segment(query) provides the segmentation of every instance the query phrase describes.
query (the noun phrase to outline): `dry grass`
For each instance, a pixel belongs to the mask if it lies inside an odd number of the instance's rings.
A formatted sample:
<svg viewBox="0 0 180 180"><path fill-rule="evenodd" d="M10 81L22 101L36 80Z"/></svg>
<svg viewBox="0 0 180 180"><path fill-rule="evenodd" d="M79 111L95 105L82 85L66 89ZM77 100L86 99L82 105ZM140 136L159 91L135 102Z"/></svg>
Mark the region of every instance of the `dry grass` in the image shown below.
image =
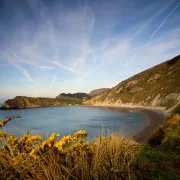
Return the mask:
<svg viewBox="0 0 180 180"><path fill-rule="evenodd" d="M116 134L113 134L106 138L104 137L99 137L93 142L86 142L82 139L73 143L69 144L66 148L66 153L59 152L53 145L45 150L38 152L39 158L36 159L29 155L31 154L24 151L21 152L14 150L15 144L11 144L6 142L7 146L1 147L0 152L0 179L14 179L18 178L23 179L52 180L73 179L85 179L89 180L96 179L133 179L134 175L133 168L138 156L138 145L135 141L120 136ZM35 146L37 147L43 144L41 143ZM81 149L78 147L81 146ZM54 144L57 142L53 142Z"/></svg>

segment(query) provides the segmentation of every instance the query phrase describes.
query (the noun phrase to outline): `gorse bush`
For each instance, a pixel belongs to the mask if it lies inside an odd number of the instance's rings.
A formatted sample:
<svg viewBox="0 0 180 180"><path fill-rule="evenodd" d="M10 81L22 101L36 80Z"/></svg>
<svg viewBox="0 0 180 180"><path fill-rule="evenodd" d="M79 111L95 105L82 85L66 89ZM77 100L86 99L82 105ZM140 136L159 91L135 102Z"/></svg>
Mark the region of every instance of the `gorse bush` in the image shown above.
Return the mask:
<svg viewBox="0 0 180 180"><path fill-rule="evenodd" d="M155 147L159 145L166 147L168 147L170 149L179 149L180 143L180 114L174 114L168 119L167 119L163 125L159 125L154 131L150 137L149 136L148 143L153 147Z"/></svg>
<svg viewBox="0 0 180 180"><path fill-rule="evenodd" d="M61 135L53 133L48 139L44 141L42 136L31 136L29 131L20 138L16 137L1 131L0 136L1 145L0 152L0 179L13 179L17 178L24 179L95 179L131 179L135 176L133 171L134 163L137 159L138 149L138 144L131 139L127 139L116 134L113 134L108 137L98 137L94 142L85 141L84 139L87 135L86 131L81 130L71 135L65 136L58 140L56 139Z"/></svg>

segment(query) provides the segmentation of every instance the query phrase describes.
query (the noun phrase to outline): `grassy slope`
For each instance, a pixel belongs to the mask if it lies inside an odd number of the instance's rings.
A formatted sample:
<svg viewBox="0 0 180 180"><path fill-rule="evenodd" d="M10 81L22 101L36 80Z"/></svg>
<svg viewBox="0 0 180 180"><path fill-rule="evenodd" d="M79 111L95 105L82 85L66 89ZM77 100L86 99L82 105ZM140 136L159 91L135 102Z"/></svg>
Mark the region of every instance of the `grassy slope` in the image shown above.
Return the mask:
<svg viewBox="0 0 180 180"><path fill-rule="evenodd" d="M148 147L142 148L139 154L139 159L138 161L139 169L143 170L143 179L175 179L179 179L180 177L180 153L179 155L180 149L180 114L175 114L177 115L174 115L170 118L162 125L158 126L158 127L152 134L149 138L148 144L149 142L150 147Z"/></svg>
<svg viewBox="0 0 180 180"><path fill-rule="evenodd" d="M112 105L114 104L119 105L131 103L137 105L157 107L160 106L168 109L172 108L176 104L180 103L180 83L179 79L180 75L180 55L170 60L149 69L138 74L122 82L113 88L100 95L93 98L86 102L86 104L108 104Z"/></svg>

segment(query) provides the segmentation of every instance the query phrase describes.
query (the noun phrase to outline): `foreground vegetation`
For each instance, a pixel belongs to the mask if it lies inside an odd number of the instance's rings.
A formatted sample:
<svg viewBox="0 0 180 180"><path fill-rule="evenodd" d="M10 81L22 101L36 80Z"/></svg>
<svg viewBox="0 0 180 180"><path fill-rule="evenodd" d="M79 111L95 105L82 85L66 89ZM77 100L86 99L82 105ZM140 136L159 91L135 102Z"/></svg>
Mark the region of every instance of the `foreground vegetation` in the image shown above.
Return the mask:
<svg viewBox="0 0 180 180"><path fill-rule="evenodd" d="M180 156L178 153L180 149L180 115L177 114L173 116L165 122L165 124L158 127L149 139L147 145L142 145L129 138L123 137L117 134L111 134L110 136L106 137L101 136L93 141L84 141L87 135L86 131L82 130L76 132L72 135L65 136L60 139L58 134L52 134L47 140L43 140L43 136L31 136L29 131L20 138L16 137L1 131L0 132L0 140L1 144L0 153L0 179L35 179L39 180L62 179L85 179L89 180L96 179L179 179L180 175Z"/></svg>
<svg viewBox="0 0 180 180"><path fill-rule="evenodd" d="M5 124L12 120L16 118L21 118L21 116L18 116L14 117L5 117L7 118L1 121L0 122L0 128L4 126L5 126Z"/></svg>
<svg viewBox="0 0 180 180"><path fill-rule="evenodd" d="M146 146L140 150L139 155L138 163L139 167L139 169L143 169L142 177L145 179L180 179L180 153L179 155L180 149L180 114L174 114L171 118L167 119L165 123L163 125L159 125L154 131L148 140L148 144L151 146Z"/></svg>

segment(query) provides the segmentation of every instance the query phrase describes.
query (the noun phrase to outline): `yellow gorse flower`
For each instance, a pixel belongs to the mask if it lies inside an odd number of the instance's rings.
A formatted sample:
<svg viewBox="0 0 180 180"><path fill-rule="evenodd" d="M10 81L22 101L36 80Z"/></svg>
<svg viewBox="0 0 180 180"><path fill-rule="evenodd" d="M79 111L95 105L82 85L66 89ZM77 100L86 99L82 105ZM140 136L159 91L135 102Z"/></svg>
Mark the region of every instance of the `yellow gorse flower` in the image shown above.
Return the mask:
<svg viewBox="0 0 180 180"><path fill-rule="evenodd" d="M85 130L80 130L74 133L74 135L78 137L82 137L83 138L87 136L87 134Z"/></svg>
<svg viewBox="0 0 180 180"><path fill-rule="evenodd" d="M47 140L43 141L42 142L43 137L38 135L31 136L29 132L24 133L22 137L20 138L15 137L17 136L12 136L8 134L1 131L0 132L0 143L4 138L5 140L5 144L4 142L3 147L6 147L7 153L12 156L13 161L17 161L17 163L19 159L25 158L29 156L30 157L34 160L38 160L43 154L47 152L51 149L51 150L55 150L56 153L64 156L65 158L82 155L87 153L91 153L91 148L93 143L87 142L84 141L84 139L87 135L86 131L82 130L79 130L72 135L68 135L63 137L58 141L56 141L56 138L61 135L60 134L52 133L52 134Z"/></svg>
<svg viewBox="0 0 180 180"><path fill-rule="evenodd" d="M42 140L43 137L41 136L32 136L28 138L29 143L30 142L33 141L37 141Z"/></svg>
<svg viewBox="0 0 180 180"><path fill-rule="evenodd" d="M59 136L61 135L59 134L52 133L52 135L48 138L49 139L41 143L43 144L40 145L40 149L44 149L46 147L52 147L54 145L55 141L55 139Z"/></svg>

